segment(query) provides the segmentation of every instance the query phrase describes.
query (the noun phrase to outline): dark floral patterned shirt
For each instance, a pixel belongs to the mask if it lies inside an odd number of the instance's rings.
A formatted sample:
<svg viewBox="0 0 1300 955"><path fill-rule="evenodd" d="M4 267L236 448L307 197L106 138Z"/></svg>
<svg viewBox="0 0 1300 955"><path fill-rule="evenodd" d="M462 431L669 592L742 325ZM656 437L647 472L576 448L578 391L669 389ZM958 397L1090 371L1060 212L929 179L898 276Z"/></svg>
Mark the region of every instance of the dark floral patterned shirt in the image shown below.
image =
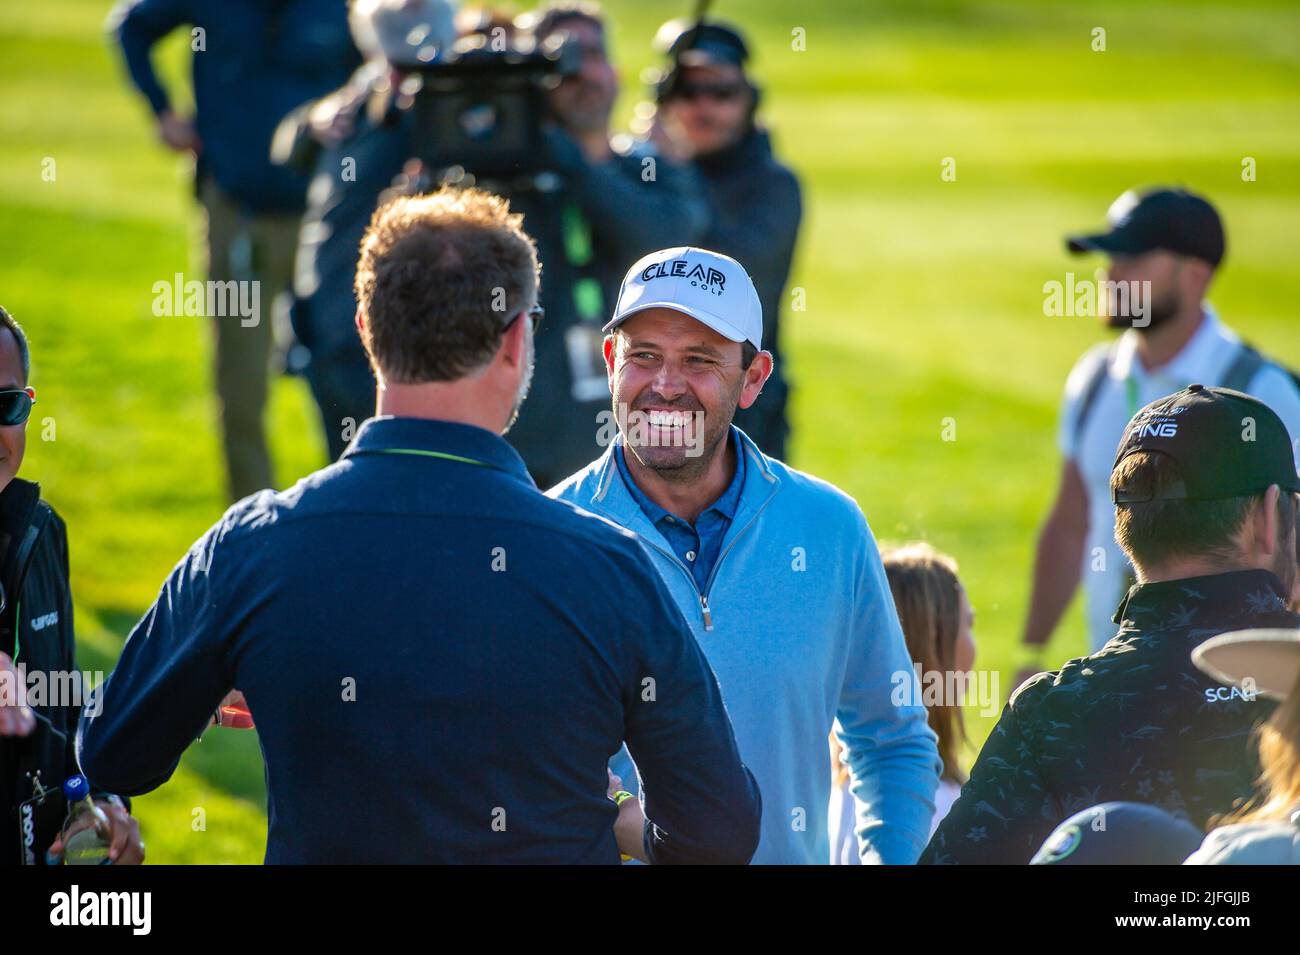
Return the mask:
<svg viewBox="0 0 1300 955"><path fill-rule="evenodd" d="M1037 674L1013 694L977 760L957 802L937 830L919 861L923 864L1026 864L1058 823L1078 811L1106 801L1135 801L1159 806L1204 828L1209 818L1251 794L1259 772L1250 731L1273 711L1273 703L1216 682L1192 665L1190 653L1200 642L1224 632L1255 627L1300 627L1300 616L1286 611L1282 583L1268 571L1254 570L1132 586L1115 615L1121 629L1098 653L1069 661L1059 671Z"/></svg>

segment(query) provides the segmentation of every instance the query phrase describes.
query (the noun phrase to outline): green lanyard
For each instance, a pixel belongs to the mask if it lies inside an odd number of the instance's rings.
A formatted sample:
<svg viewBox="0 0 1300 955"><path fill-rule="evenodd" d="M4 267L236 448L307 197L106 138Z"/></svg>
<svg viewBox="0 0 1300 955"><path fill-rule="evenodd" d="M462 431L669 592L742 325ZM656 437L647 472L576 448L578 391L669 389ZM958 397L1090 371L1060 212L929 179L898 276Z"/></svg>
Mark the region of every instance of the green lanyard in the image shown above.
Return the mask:
<svg viewBox="0 0 1300 955"><path fill-rule="evenodd" d="M350 456L365 454L379 454L406 455L433 458L477 466L500 471L506 471L506 469L497 465L468 457L444 452L422 449L400 448L376 448L355 451L351 452Z"/></svg>
<svg viewBox="0 0 1300 955"><path fill-rule="evenodd" d="M1127 400L1127 417L1130 421L1139 409L1138 402L1139 398L1138 389L1138 384L1131 374L1125 379Z"/></svg>

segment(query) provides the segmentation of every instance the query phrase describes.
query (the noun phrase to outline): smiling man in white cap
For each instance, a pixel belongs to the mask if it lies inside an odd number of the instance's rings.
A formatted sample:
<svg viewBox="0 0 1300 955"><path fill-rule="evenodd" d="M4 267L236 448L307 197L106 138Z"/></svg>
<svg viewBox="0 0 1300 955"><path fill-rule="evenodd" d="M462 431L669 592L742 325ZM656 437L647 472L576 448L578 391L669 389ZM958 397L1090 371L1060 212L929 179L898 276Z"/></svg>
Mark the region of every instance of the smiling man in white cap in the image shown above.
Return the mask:
<svg viewBox="0 0 1300 955"><path fill-rule="evenodd" d="M646 256L629 269L605 335L604 352L618 431L603 456L549 492L637 532L716 673L742 755L760 785L763 802L762 835L755 863L828 863L827 814L832 769L826 739L833 726L844 744L857 810L860 855L865 862L913 863L927 838L940 765L935 740L916 692L914 674L874 539L856 501L833 486L766 456L731 422L737 409L752 406L772 371L772 355L762 350L762 311L751 278L734 259L698 248L671 248ZM611 764L630 789L637 777L624 749ZM646 673L642 693L672 693ZM610 580L610 595L617 599L618 581Z"/></svg>

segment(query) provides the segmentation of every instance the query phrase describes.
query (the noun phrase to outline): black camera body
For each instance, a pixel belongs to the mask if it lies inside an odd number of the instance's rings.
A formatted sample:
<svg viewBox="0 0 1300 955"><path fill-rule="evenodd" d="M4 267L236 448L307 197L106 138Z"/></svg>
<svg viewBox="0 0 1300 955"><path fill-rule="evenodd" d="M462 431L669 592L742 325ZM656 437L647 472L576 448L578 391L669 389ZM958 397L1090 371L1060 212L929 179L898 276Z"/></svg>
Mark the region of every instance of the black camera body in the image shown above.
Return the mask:
<svg viewBox="0 0 1300 955"><path fill-rule="evenodd" d="M429 171L459 170L477 180L489 179L510 180L541 172L544 167L541 126L547 114L545 92L579 69L579 51L559 37L542 46L512 45L496 50L482 36L469 38L474 44L457 43L443 60L411 65L408 72L421 78L413 101L415 155Z"/></svg>

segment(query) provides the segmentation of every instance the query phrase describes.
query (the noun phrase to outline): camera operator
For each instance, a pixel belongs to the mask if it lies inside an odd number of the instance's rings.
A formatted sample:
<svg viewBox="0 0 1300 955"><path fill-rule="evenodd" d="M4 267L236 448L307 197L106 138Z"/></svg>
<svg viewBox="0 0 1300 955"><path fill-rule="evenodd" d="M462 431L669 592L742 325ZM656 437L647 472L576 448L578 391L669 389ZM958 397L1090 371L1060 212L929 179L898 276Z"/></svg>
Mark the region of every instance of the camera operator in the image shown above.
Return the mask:
<svg viewBox="0 0 1300 955"><path fill-rule="evenodd" d="M626 265L657 246L693 242L707 223L707 211L695 172L661 158L646 144L623 152L610 145L609 119L618 83L607 54L604 23L598 6L585 4L548 5L518 20L520 34L539 48L565 41L573 68L545 93L541 149L533 172L508 178L481 176L476 184L507 196L537 241L544 269L541 302L548 314L548 331L539 339L533 397L509 436L540 486L549 486L597 454L597 417L608 409L608 391L601 353L601 327ZM349 136L320 152L297 262L295 329L312 352L308 376L321 411L331 455L337 456L350 440L354 424L369 416L374 386L363 354L356 345L350 262L379 197L395 180L409 192L430 187L440 172L419 161L417 144L429 137L418 125L416 82L435 42L412 52L410 20L389 28L385 24L415 14L394 7L393 0L366 0L366 12L381 45L386 68L370 85ZM494 51L515 39L500 26L476 31L485 51ZM303 115L300 110L297 135L286 129L286 141L301 137ZM354 7L354 32L363 9Z"/></svg>
<svg viewBox="0 0 1300 955"><path fill-rule="evenodd" d="M786 416L789 390L780 349L780 303L788 279L802 213L800 186L794 174L774 157L769 133L755 120L761 92L745 71L750 52L739 30L722 22L673 20L663 25L656 35L655 46L666 53L670 66L658 76L655 92L658 103L650 137L665 153L690 160L701 177L711 209L711 224L699 244L737 259L753 278L761 301L765 328L763 348L774 355L774 370L757 402L737 413L735 423L769 455L784 460L789 427Z"/></svg>
<svg viewBox="0 0 1300 955"><path fill-rule="evenodd" d="M356 303L353 288L357 250L381 196L401 174L412 153L412 95L403 89L403 64L414 61L423 49L435 53L449 47L455 39L453 8L444 0L428 0L406 4L389 0L353 0L348 17L352 36L366 60L342 89L289 113L277 129L272 146L272 160L310 175L307 204L298 239L290 315L296 339L309 351L305 374L322 419L330 460L339 458L358 424L373 414L375 381L355 328Z"/></svg>

